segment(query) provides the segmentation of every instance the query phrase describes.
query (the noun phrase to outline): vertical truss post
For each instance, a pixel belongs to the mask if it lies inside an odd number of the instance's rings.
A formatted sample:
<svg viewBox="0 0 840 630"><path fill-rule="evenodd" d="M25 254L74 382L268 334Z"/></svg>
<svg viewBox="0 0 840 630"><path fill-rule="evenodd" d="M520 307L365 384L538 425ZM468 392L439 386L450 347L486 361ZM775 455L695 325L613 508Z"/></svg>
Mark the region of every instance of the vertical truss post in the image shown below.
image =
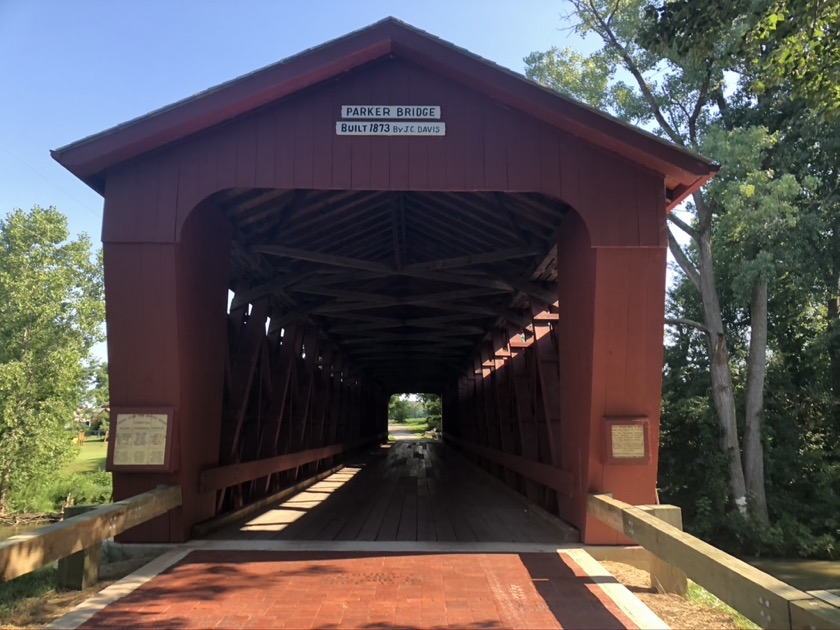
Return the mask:
<svg viewBox="0 0 840 630"><path fill-rule="evenodd" d="M295 345L298 329L298 324L290 324L286 326L281 337L281 327L273 325L273 321L268 333L269 343L271 347L272 371L271 396L260 440L259 453L260 458L274 457L280 453L280 437L284 419L287 415L289 397L292 380L295 375ZM270 475L265 480L264 492L269 492L272 488L272 482L277 487L277 475Z"/></svg>
<svg viewBox="0 0 840 630"><path fill-rule="evenodd" d="M495 329L493 333L493 347L495 367L494 377L496 385L497 414L500 445L501 451L511 454L516 454L513 423L515 415L512 409L512 399L511 390L512 376L511 353L508 336L501 329ZM519 490L519 475L505 467L503 471L505 482L514 489Z"/></svg>
<svg viewBox="0 0 840 630"><path fill-rule="evenodd" d="M512 354L511 361L513 372L513 384L515 403L515 416L519 439L519 451L522 456L532 461L539 462L538 434L536 429L537 417L537 406L536 385L534 381L532 367L534 362L533 351L530 343L522 340L521 335L517 335L510 340ZM531 500L541 504L543 499L539 484L529 479L524 479L525 493Z"/></svg>
<svg viewBox="0 0 840 630"><path fill-rule="evenodd" d="M223 406L219 460L222 465L240 462L242 457L241 437L246 419L249 398L257 367L265 339L265 325L269 310L269 303L267 299L262 299L253 304L249 315L245 316L239 311L231 314L232 325L230 338L233 345L229 346L230 360L229 382L227 388L227 396ZM233 489L233 500L235 507L241 506L242 502L241 488L237 487ZM221 510L226 494L224 490L218 495L217 510Z"/></svg>

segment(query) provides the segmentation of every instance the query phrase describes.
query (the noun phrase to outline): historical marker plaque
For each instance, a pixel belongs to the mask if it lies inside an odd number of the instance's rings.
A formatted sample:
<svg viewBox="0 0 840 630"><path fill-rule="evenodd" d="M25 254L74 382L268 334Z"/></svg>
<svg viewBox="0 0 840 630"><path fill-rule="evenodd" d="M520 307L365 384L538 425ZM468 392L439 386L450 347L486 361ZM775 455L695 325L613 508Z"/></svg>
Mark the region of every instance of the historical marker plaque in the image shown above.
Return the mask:
<svg viewBox="0 0 840 630"><path fill-rule="evenodd" d="M109 456L109 469L156 470L173 470L173 420L174 414L172 409L133 409L129 410L114 410L110 433Z"/></svg>
<svg viewBox="0 0 840 630"><path fill-rule="evenodd" d="M607 463L614 464L644 464L650 462L649 420L645 417L628 417L624 418L613 417L605 418L606 456Z"/></svg>

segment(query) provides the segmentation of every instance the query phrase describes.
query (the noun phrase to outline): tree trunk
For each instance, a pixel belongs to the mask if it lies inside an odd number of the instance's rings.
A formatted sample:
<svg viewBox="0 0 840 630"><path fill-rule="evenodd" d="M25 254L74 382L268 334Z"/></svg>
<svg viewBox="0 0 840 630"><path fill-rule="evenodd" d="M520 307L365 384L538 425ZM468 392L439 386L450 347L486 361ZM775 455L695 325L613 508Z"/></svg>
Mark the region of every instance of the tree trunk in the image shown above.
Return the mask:
<svg viewBox="0 0 840 630"><path fill-rule="evenodd" d="M742 464L736 417L736 410L728 350L714 274L711 234L711 212L700 193L695 193L694 198L699 220L698 267L705 324L709 331L707 336L710 362L710 370L712 385L712 396L719 421L723 430L722 447L728 459L730 489L735 504L742 514L746 514L746 485Z"/></svg>
<svg viewBox="0 0 840 630"><path fill-rule="evenodd" d="M765 380L766 366L768 300L768 286L766 280L758 279L754 285L751 302L750 319L751 328L749 356L747 370L746 402L744 440L744 465L746 486L754 501L754 515L764 521L768 521L768 514L765 488L762 431L764 401L763 397Z"/></svg>
<svg viewBox="0 0 840 630"><path fill-rule="evenodd" d="M829 337L828 350L830 366L830 375L832 392L835 403L840 403L840 298L836 296L831 296L827 301L827 332Z"/></svg>
<svg viewBox="0 0 840 630"><path fill-rule="evenodd" d="M0 517L4 517L8 515L7 497L8 493L9 482L11 474L12 466L10 461L4 468L0 474Z"/></svg>

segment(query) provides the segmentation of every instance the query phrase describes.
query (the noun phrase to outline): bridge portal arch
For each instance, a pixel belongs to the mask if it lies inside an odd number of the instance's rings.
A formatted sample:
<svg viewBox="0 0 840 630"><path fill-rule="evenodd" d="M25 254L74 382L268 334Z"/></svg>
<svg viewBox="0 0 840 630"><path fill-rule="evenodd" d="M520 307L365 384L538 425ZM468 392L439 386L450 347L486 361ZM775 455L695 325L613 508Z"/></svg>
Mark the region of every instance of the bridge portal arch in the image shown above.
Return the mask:
<svg viewBox="0 0 840 630"><path fill-rule="evenodd" d="M576 526L587 543L617 543L616 535L585 517L588 492L610 492L631 503L655 503L664 302L667 210L714 175L712 164L392 19L388 20L53 153L57 160L105 196L103 234L113 412L161 420L167 449L159 457L135 450L110 453L117 500L165 482L183 485L183 507L131 534L134 540L184 540L195 524L279 487L295 476L323 469L344 451L381 438L387 423L387 397L396 390L441 392L448 440L515 488Z"/></svg>

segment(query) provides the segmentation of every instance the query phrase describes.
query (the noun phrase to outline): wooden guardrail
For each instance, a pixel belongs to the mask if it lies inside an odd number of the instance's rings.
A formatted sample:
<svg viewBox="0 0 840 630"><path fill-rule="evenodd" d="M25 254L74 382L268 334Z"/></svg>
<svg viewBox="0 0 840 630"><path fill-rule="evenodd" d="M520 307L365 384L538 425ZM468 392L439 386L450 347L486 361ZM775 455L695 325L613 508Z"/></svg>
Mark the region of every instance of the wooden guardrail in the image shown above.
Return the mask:
<svg viewBox="0 0 840 630"><path fill-rule="evenodd" d="M0 543L0 582L11 580L75 553L86 549L181 505L182 495L180 486L165 486L118 502L105 505L88 512L28 533L12 537Z"/></svg>
<svg viewBox="0 0 840 630"><path fill-rule="evenodd" d="M565 496L571 496L572 477L570 473L550 465L533 461L523 457L507 453L494 449L478 445L444 433L444 441L448 442L475 454L489 461L500 465L529 479L554 490Z"/></svg>
<svg viewBox="0 0 840 630"><path fill-rule="evenodd" d="M263 459L217 467L205 470L200 474L199 485L201 493L221 489L301 466L384 440L388 435L383 433L377 435L364 437L357 440Z"/></svg>
<svg viewBox="0 0 840 630"><path fill-rule="evenodd" d="M840 610L826 602L779 580L697 538L657 518L640 506L633 506L606 495L590 495L588 499L589 514L630 538L663 561L684 571L689 578L709 591L755 623L764 628L817 628L840 629Z"/></svg>

